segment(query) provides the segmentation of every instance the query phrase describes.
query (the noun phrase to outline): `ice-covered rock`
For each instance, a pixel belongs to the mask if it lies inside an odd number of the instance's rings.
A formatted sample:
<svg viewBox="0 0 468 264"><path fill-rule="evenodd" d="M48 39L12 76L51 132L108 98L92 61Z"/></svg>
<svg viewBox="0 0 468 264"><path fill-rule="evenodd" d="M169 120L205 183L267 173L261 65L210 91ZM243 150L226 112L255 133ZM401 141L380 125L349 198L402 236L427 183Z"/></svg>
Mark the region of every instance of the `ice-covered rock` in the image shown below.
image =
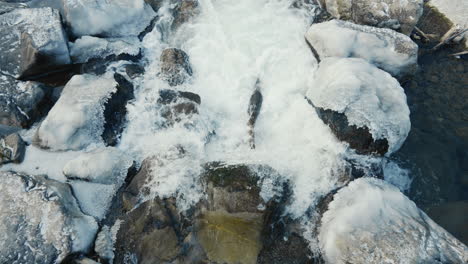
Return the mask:
<svg viewBox="0 0 468 264"><path fill-rule="evenodd" d="M322 218L319 233L320 244L327 263L464 263L468 262L468 248L435 223L410 200L406 197L395 187L383 181L371 178L362 178L352 182L346 187L337 192Z"/></svg>
<svg viewBox="0 0 468 264"><path fill-rule="evenodd" d="M133 86L125 78L118 74L109 73L99 77L88 74L74 76L67 84L63 90L60 98L51 110L46 118L41 124L36 134L35 140L35 144L44 148L48 148L54 150L76 150L84 148L92 144L96 144L103 143L103 139L108 145L114 145L120 132L123 128L123 121L125 120L126 110L125 106L128 100L133 99Z"/></svg>
<svg viewBox="0 0 468 264"><path fill-rule="evenodd" d="M47 179L41 176L30 176L7 172L0 172L0 224L0 263L58 263L68 254L74 252L87 252L94 239L98 226L93 218L82 213L74 198L68 185Z"/></svg>
<svg viewBox="0 0 468 264"><path fill-rule="evenodd" d="M189 60L189 56L182 50L175 48L168 48L163 51L160 58L161 62L161 70L160 74L162 78L168 82L172 86L176 86L184 83L187 78L192 75L192 69Z"/></svg>
<svg viewBox="0 0 468 264"><path fill-rule="evenodd" d="M351 20L356 23L361 24L379 27L384 27L398 30L405 34L409 35L418 21L423 12L423 0L381 0L377 1L369 0L355 0L351 1L333 0L319 0L326 8L328 12L338 19L347 20Z"/></svg>
<svg viewBox="0 0 468 264"><path fill-rule="evenodd" d="M113 147L108 147L104 148L100 148L87 153L85 153L70 161L66 164L63 170L64 175L69 179L86 181L96 183L116 185L119 187L124 181L127 174L128 170L133 164L133 160L123 152Z"/></svg>
<svg viewBox="0 0 468 264"><path fill-rule="evenodd" d="M348 142L358 153L367 154L372 153L389 154L399 149L408 135L411 126L409 116L410 112L408 108L404 91L396 79L389 74L379 69L362 59L354 58L327 58L321 62L313 83L307 93L307 97L316 108L322 119L327 123L338 138Z"/></svg>
<svg viewBox="0 0 468 264"><path fill-rule="evenodd" d="M389 29L383 29L354 24L349 22L337 20L325 22L312 25L306 34L306 39L321 59L329 57L354 57L364 59L395 76L399 76L414 72L417 63L418 47L409 37Z"/></svg>
<svg viewBox="0 0 468 264"><path fill-rule="evenodd" d="M34 123L37 119L41 117L47 104L45 104L47 92L48 88L44 85L39 83L30 81L26 82L18 81L9 76L0 74L0 124L9 126L22 127L28 127Z"/></svg>
<svg viewBox="0 0 468 264"><path fill-rule="evenodd" d="M51 8L22 8L0 15L0 52L0 72L17 77L25 78L57 70L62 65L70 63L70 60L66 37L62 26L59 12Z"/></svg>
<svg viewBox="0 0 468 264"><path fill-rule="evenodd" d="M0 166L3 164L12 162L19 163L23 160L25 152L25 143L21 137L16 133L14 133L3 137L0 134Z"/></svg>
<svg viewBox="0 0 468 264"><path fill-rule="evenodd" d="M72 60L76 63L84 63L94 58L105 58L111 55L117 55L126 54L132 56L137 56L140 52L140 48L141 44L137 37L121 38L100 38L89 36L83 36L75 41L74 43L70 43L70 53Z"/></svg>
<svg viewBox="0 0 468 264"><path fill-rule="evenodd" d="M0 1L0 15L11 11L18 8L23 8L27 7L26 4L22 3L14 2L16 1L11 2L7 1Z"/></svg>

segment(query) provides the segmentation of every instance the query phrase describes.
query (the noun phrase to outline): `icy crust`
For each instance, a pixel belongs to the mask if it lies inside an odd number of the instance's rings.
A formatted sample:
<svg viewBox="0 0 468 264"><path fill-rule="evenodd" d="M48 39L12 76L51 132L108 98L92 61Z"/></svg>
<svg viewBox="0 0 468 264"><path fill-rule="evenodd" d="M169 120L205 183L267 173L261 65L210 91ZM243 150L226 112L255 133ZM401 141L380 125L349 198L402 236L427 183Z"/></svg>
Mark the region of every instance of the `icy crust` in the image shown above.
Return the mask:
<svg viewBox="0 0 468 264"><path fill-rule="evenodd" d="M38 176L29 176L7 172L0 172L0 179L0 221L0 263L58 263L68 254L72 252L86 252L93 240L98 227L94 219L81 213L67 185Z"/></svg>
<svg viewBox="0 0 468 264"><path fill-rule="evenodd" d="M371 26L358 25L348 22L336 20L326 22L312 25L306 33L306 39L317 52L321 58L334 57L352 57L361 58L394 75L399 75L411 70L417 63L418 46L407 36L390 29L370 27Z"/></svg>
<svg viewBox="0 0 468 264"><path fill-rule="evenodd" d="M33 46L44 55L48 56L59 64L70 64L69 52L65 35L61 24L60 15L58 11L54 9L46 7L47 8L20 8L4 14L0 16L0 46L2 50L0 54L0 61L2 61L2 65L0 65L0 71L18 77L21 71L20 67L21 55L21 40L22 34L26 34L31 38Z"/></svg>
<svg viewBox="0 0 468 264"><path fill-rule="evenodd" d="M139 54L141 44L137 37L123 38L108 38L106 39L89 36L83 36L75 41L74 43L70 43L70 54L72 58L75 63L84 63L91 59L96 58L106 58L107 56L114 55L128 54L129 55L135 56Z"/></svg>
<svg viewBox="0 0 468 264"><path fill-rule="evenodd" d="M354 181L334 195L333 201L329 205L329 209L323 216L319 233L319 240L327 263L435 263L468 263L468 248L435 223L410 200L401 193L396 187L375 178L362 178Z"/></svg>
<svg viewBox="0 0 468 264"><path fill-rule="evenodd" d="M101 137L104 127L104 105L110 97L112 93L116 91L116 83L111 75L107 75L99 77L92 75L87 74L83 75L75 75L67 84L63 90L59 99L40 126L36 135L36 143L42 147L54 150L79 150L93 144L103 143Z"/></svg>
<svg viewBox="0 0 468 264"><path fill-rule="evenodd" d="M60 2L65 20L70 25L73 32L76 36L93 35L99 35L108 37L131 36L138 36L150 23L155 14L152 8L142 0L114 0L110 1L106 0L55 0Z"/></svg>
<svg viewBox="0 0 468 264"><path fill-rule="evenodd" d="M368 127L374 139L387 139L389 144L388 154L398 150L408 135L411 125L409 117L410 113L403 88L399 85L398 81L389 74L375 67L362 59L354 58L327 58L322 61L316 73L316 77L307 93L307 97L312 101L315 106L345 114L350 124L359 127Z"/></svg>

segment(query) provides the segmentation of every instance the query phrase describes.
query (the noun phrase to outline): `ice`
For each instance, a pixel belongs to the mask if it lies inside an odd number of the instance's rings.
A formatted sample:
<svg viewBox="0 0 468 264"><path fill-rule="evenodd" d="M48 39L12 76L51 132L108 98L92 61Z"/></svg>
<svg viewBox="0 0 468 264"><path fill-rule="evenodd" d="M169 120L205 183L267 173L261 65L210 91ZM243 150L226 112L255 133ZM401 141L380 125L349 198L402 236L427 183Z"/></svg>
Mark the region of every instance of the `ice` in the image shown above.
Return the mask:
<svg viewBox="0 0 468 264"><path fill-rule="evenodd" d="M409 133L411 125L409 116L410 112L408 108L404 91L396 79L389 74L379 69L362 59L354 58L327 58L322 61L318 70L315 74L316 78L307 93L307 97L312 101L315 106L345 114L350 124L358 127L367 126L375 139L387 138L389 145L388 154L392 153L400 148Z"/></svg>
<svg viewBox="0 0 468 264"><path fill-rule="evenodd" d="M93 218L82 214L72 195L68 186L42 177L29 176L5 172L1 172L0 197L0 249L0 263L58 263L68 254L74 252L87 252L97 230L97 225Z"/></svg>
<svg viewBox="0 0 468 264"><path fill-rule="evenodd" d="M417 62L418 46L407 36L390 29L375 28L368 26L358 25L348 22L336 20L326 22L312 25L306 33L306 39L317 52L322 59L329 57L351 57L362 58L395 76L404 74L408 72L412 72Z"/></svg>
<svg viewBox="0 0 468 264"><path fill-rule="evenodd" d="M388 160L384 162L383 169L384 177L385 181L386 181L392 184L400 189L400 191L405 192L409 191L412 182L412 178L410 178L410 171L401 167L396 163L393 161Z"/></svg>
<svg viewBox="0 0 468 264"><path fill-rule="evenodd" d="M101 148L85 153L70 161L63 167L63 173L67 178L76 179L93 182L93 183L110 184L115 184L118 189L127 175L128 169L132 166L133 162L127 155L116 148L110 147L106 148Z"/></svg>
<svg viewBox="0 0 468 264"><path fill-rule="evenodd" d="M37 132L37 142L41 147L48 148L52 150L77 150L82 149L92 144L98 144L102 143L101 137L104 127L104 105L110 97L112 93L116 91L116 83L111 73L100 77L92 75L87 74L83 75L75 75L67 84L63 90L59 99L40 126Z"/></svg>
<svg viewBox="0 0 468 264"><path fill-rule="evenodd" d="M72 58L75 63L82 63L86 62L91 59L96 58L105 58L111 55L118 55L125 54L135 56L139 54L141 45L139 40L135 37L121 38L100 38L89 36L83 36L75 41L74 43L70 43L70 54Z"/></svg>
<svg viewBox="0 0 468 264"><path fill-rule="evenodd" d="M116 239L117 233L120 227L121 220L117 220L112 227L104 226L98 234L96 239L95 246L95 251L100 257L109 261L109 263L112 263L114 258L114 246Z"/></svg>
<svg viewBox="0 0 468 264"><path fill-rule="evenodd" d="M329 263L464 263L468 262L468 248L434 222L411 201L406 197L395 187L378 179L370 178L362 178L354 181L334 195L334 199L329 205L329 209L323 216L319 233L319 238L325 259Z"/></svg>
<svg viewBox="0 0 468 264"><path fill-rule="evenodd" d="M81 209L84 213L92 216L101 221L105 216L115 194L117 190L115 185L102 184L82 181L71 181L70 184L73 190L73 192L79 204Z"/></svg>

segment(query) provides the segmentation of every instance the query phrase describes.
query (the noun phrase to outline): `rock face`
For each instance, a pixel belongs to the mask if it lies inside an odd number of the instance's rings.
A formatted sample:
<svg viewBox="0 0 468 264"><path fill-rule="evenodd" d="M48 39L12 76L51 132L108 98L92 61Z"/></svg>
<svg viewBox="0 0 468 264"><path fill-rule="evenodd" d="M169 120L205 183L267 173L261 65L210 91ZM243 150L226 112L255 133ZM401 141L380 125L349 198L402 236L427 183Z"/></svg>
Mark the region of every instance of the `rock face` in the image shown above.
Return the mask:
<svg viewBox="0 0 468 264"><path fill-rule="evenodd" d="M0 15L0 48L2 51L0 54L0 71L9 75L22 78L27 78L47 73L59 69L61 65L70 63L69 52L65 35L61 23L59 11L49 8L38 8L36 9L16 9L10 12Z"/></svg>
<svg viewBox="0 0 468 264"><path fill-rule="evenodd" d="M25 152L25 143L20 136L16 133L2 137L0 134L0 165L11 162L18 163L22 162Z"/></svg>
<svg viewBox="0 0 468 264"><path fill-rule="evenodd" d="M409 0L405 1L383 0L378 1L364 0L355 0L351 1L343 0L320 0L330 14L332 14L335 18L343 20L350 20L358 24L380 27L390 28L396 30L398 30L404 34L409 35L418 21L423 12L423 0Z"/></svg>
<svg viewBox="0 0 468 264"><path fill-rule="evenodd" d="M382 29L366 26L358 25L348 22L336 20L325 22L312 25L306 34L306 39L321 60L330 57L339 57L344 58L349 57L362 58L397 77L408 74L413 74L417 66L418 46L408 37L389 29Z"/></svg>
<svg viewBox="0 0 468 264"><path fill-rule="evenodd" d="M47 117L42 123L36 134L35 140L35 144L42 147L57 150L76 150L81 149L91 144L102 142L103 137L106 142L110 145L114 145L123 126L126 111L125 107L127 100L133 98L133 86L124 78L120 75L107 74L104 76L99 77L92 75L86 74L84 75L75 75L67 84L64 89L61 96L49 113Z"/></svg>
<svg viewBox="0 0 468 264"><path fill-rule="evenodd" d="M27 81L27 82L16 81L14 78L0 74L0 94L3 94L0 97L0 124L5 125L19 127L28 127L33 124L36 120L44 115L50 107L48 102L51 98L48 98L49 88L39 83Z"/></svg>
<svg viewBox="0 0 468 264"><path fill-rule="evenodd" d="M410 128L409 109L406 102L406 96L398 81L385 72L361 59L349 58L342 59L338 58L329 58L322 61L316 74L316 78L312 86L307 93L307 97L316 108L320 117L328 124L339 139L346 140L357 153L364 154L389 154L399 149L408 135Z"/></svg>
<svg viewBox="0 0 468 264"><path fill-rule="evenodd" d="M322 218L319 236L320 243L326 261L330 263L462 263L468 262L468 248L435 223L395 187L383 181L370 178L362 178L352 182L346 187L338 191L334 196Z"/></svg>
<svg viewBox="0 0 468 264"><path fill-rule="evenodd" d="M172 86L176 86L184 83L188 77L192 75L192 69L189 60L189 56L183 51L179 49L173 48L168 48L163 51L160 58L161 62L161 77L165 80Z"/></svg>
<svg viewBox="0 0 468 264"><path fill-rule="evenodd" d="M295 233L291 232L291 240L282 244L275 243L276 237L270 235L270 230L265 231L274 225L274 220L282 213L277 205L284 186L279 184L274 188L277 192L266 194L261 192L262 180L260 174L267 175L274 178L275 173L272 169L265 166L226 165L219 163L212 163L205 166L205 170L200 179L206 193L205 197L193 208L187 211L181 212L177 209L177 200L173 198L157 198L144 202L123 216L117 236L115 258L114 263L124 263L130 260L140 263L297 263L291 262L271 261L276 260L295 259L290 255L286 254L282 257L269 255L261 252L264 244L270 247L282 248L284 252L289 252L293 249L299 249L305 254L303 259L308 259L309 254L307 244L303 238ZM127 209L131 209L136 200L127 197L138 197L138 190L144 192L143 186L148 177L158 172L148 167L148 162L143 165L142 171L133 180L129 187L123 192L127 194L123 204L130 203ZM285 232L277 231L278 243L288 236Z"/></svg>
<svg viewBox="0 0 468 264"><path fill-rule="evenodd" d="M56 263L61 261L67 254L80 251L84 252L88 250L87 246L93 242L97 226L93 218L85 215L81 212L72 194L68 185L47 179L43 177L36 177L6 172L0 172L0 203L5 206L0 206L0 263Z"/></svg>

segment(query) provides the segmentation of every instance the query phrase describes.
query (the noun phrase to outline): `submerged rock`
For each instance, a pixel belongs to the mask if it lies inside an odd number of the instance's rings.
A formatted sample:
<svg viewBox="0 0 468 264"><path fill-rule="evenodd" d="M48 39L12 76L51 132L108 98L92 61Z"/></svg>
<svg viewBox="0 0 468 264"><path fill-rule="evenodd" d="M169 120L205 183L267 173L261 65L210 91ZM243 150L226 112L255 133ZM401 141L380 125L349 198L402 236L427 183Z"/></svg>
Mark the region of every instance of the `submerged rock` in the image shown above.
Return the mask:
<svg viewBox="0 0 468 264"><path fill-rule="evenodd" d="M93 75L86 74L82 75L75 75L65 87L58 101L51 110L46 118L41 124L36 134L34 142L38 146L55 150L76 150L84 148L92 144L105 142L110 145L115 144L119 135L122 130L126 112L125 106L128 100L133 99L133 86L122 76L117 74L113 76L109 74L99 77Z"/></svg>
<svg viewBox="0 0 468 264"><path fill-rule="evenodd" d="M405 75L414 73L417 67L418 47L409 37L389 29L382 29L359 25L343 21L335 20L312 25L306 34L306 39L320 60L330 57L339 57L344 58L348 57L361 58L392 74L394 76L401 77Z"/></svg>
<svg viewBox="0 0 468 264"><path fill-rule="evenodd" d="M35 8L33 9L26 8L22 9L16 9L10 12L0 15L0 50L3 50L0 54L0 71L5 74L25 79L55 71L60 70L61 66L70 63L70 57L65 34L61 24L60 15L58 11L50 8Z"/></svg>
<svg viewBox="0 0 468 264"><path fill-rule="evenodd" d="M398 81L385 72L361 59L351 58L329 58L322 61L316 74L316 78L312 86L307 93L307 97L316 109L319 116L331 128L333 133L341 140L348 142L353 149L360 154L390 154L399 149L408 135L410 128L409 109L406 102L406 96Z"/></svg>
<svg viewBox="0 0 468 264"><path fill-rule="evenodd" d="M406 197L395 187L383 181L370 178L362 178L352 182L346 187L338 191L334 196L322 218L319 234L320 245L323 251L325 260L330 263L382 263L386 262L397 263L466 263L468 259L468 248L436 224L411 201Z"/></svg>
<svg viewBox="0 0 468 264"><path fill-rule="evenodd" d="M21 163L24 157L26 144L18 134L14 133L3 137L0 134L0 165L7 163L13 162L14 163Z"/></svg>
<svg viewBox="0 0 468 264"><path fill-rule="evenodd" d="M409 35L418 21L423 12L423 0L408 0L404 1L384 0L377 1L367 0L342 1L340 0L319 0L329 13L333 15L335 18L343 20L350 20L358 24L380 27L390 28L401 32L404 34Z"/></svg>
<svg viewBox="0 0 468 264"><path fill-rule="evenodd" d="M97 230L97 225L93 218L82 213L73 196L68 185L51 180L41 176L30 176L7 172L0 172L0 203L5 206L0 206L0 263L58 263L67 255L73 252L87 252Z"/></svg>
<svg viewBox="0 0 468 264"><path fill-rule="evenodd" d="M189 60L189 56L182 50L175 48L168 48L163 51L160 58L161 62L161 70L160 74L162 78L168 82L170 86L175 86L183 84L186 80L186 79L192 75L192 69Z"/></svg>

